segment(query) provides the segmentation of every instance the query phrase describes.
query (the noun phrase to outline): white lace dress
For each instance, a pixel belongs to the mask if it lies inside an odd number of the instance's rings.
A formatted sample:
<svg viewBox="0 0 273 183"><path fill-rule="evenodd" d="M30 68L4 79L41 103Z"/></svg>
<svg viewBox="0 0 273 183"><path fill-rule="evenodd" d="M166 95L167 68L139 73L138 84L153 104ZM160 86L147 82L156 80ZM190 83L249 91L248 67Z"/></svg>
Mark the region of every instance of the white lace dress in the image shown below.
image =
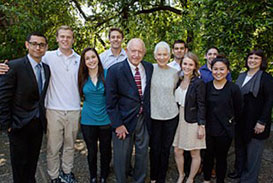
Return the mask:
<svg viewBox="0 0 273 183"><path fill-rule="evenodd" d="M187 123L184 118L184 107L187 90L188 89L183 89L180 87L178 87L175 92L175 100L180 104L179 115L179 122L174 139L173 145L174 147L178 147L179 149L188 150L188 151L198 149L205 149L206 147L205 137L201 139L198 139L197 136L198 128L198 124L196 123Z"/></svg>

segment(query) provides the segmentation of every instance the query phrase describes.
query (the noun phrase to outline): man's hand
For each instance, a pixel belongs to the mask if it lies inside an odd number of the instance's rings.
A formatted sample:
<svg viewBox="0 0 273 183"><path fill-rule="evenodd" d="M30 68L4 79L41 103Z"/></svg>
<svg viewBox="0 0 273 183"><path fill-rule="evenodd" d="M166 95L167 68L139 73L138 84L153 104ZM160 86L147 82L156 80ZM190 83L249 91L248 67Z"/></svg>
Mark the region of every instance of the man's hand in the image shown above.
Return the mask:
<svg viewBox="0 0 273 183"><path fill-rule="evenodd" d="M7 64L5 64L9 61L7 60L6 59L4 63L0 63L0 74L6 74L4 73L8 72L9 68Z"/></svg>
<svg viewBox="0 0 273 183"><path fill-rule="evenodd" d="M257 122L255 128L254 127L255 134L259 134L263 132L265 129L265 125L263 125Z"/></svg>
<svg viewBox="0 0 273 183"><path fill-rule="evenodd" d="M116 131L116 135L119 139L124 140L125 139L127 134L129 134L125 126L123 125L119 126L117 129L116 127L115 133Z"/></svg>

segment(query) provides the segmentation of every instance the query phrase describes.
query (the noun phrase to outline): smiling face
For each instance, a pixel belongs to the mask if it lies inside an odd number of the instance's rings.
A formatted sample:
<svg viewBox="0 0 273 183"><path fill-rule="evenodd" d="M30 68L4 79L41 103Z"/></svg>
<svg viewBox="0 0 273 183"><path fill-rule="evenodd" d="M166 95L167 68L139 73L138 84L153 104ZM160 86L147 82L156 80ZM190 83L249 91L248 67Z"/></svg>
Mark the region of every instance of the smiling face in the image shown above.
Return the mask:
<svg viewBox="0 0 273 183"><path fill-rule="evenodd" d="M40 61L43 55L44 57L46 50L47 52L47 45L46 41L44 37L32 35L30 38L30 40L25 42L25 45L27 49L29 54L36 62L40 62Z"/></svg>
<svg viewBox="0 0 273 183"><path fill-rule="evenodd" d="M56 38L56 40L58 43L60 49L63 50L69 50L71 49L74 42L73 33L71 30L60 29L58 32L58 34Z"/></svg>
<svg viewBox="0 0 273 183"><path fill-rule="evenodd" d="M262 62L262 57L255 54L252 54L251 56L250 54L247 60L247 63L249 70L259 70L261 66Z"/></svg>
<svg viewBox="0 0 273 183"><path fill-rule="evenodd" d="M95 52L91 50L90 50L86 52L84 57L85 61L85 63L87 67L89 70L96 69L98 68L98 65L99 61L97 56Z"/></svg>
<svg viewBox="0 0 273 183"><path fill-rule="evenodd" d="M210 65L213 59L216 58L217 54L218 56L218 52L217 49L213 48L212 48L210 49L209 49L206 55L207 63L208 64Z"/></svg>
<svg viewBox="0 0 273 183"><path fill-rule="evenodd" d="M212 74L214 78L214 80L221 81L226 80L226 77L229 71L227 67L227 65L220 61L219 61L215 63L212 68Z"/></svg>
<svg viewBox="0 0 273 183"><path fill-rule="evenodd" d="M174 44L174 46L172 50L173 55L175 60L181 60L184 56L184 55L186 52L186 48L184 43L178 43Z"/></svg>
<svg viewBox="0 0 273 183"><path fill-rule="evenodd" d="M182 69L184 76L188 76L190 77L192 76L195 69L196 69L196 65L194 61L191 59L187 57L183 59L182 64Z"/></svg>
<svg viewBox="0 0 273 183"><path fill-rule="evenodd" d="M120 49L121 47L121 43L122 45L123 38L121 33L117 31L112 31L110 34L109 39L111 46L111 48L116 49Z"/></svg>
<svg viewBox="0 0 273 183"><path fill-rule="evenodd" d="M159 47L154 55L155 58L157 62L158 66L162 67L166 67L168 62L170 58L170 55L167 49L168 48Z"/></svg>
<svg viewBox="0 0 273 183"><path fill-rule="evenodd" d="M138 66L139 64L142 60L145 54L145 46L143 41L137 38L133 38L135 39L130 40L127 47L126 52L129 60L131 64L135 65L133 66Z"/></svg>

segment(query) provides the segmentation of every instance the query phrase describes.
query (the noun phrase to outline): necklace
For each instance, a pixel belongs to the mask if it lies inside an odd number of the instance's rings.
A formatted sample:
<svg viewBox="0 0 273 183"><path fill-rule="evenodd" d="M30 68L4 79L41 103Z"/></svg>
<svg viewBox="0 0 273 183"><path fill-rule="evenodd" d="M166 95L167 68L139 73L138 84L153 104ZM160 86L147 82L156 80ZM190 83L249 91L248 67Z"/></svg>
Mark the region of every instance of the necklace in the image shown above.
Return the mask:
<svg viewBox="0 0 273 183"><path fill-rule="evenodd" d="M62 59L62 60L65 67L65 69L68 73L69 70L69 66L70 67L72 61L69 59L66 58Z"/></svg>

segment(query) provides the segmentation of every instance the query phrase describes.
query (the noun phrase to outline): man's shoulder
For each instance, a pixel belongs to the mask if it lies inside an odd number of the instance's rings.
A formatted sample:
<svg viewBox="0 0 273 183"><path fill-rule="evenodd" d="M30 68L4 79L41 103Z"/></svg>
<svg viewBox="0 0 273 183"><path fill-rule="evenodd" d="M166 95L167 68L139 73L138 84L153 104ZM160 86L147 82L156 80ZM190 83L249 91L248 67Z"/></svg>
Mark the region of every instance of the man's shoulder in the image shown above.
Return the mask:
<svg viewBox="0 0 273 183"><path fill-rule="evenodd" d="M141 63L146 66L151 67L153 68L153 64L149 62L143 60Z"/></svg>
<svg viewBox="0 0 273 183"><path fill-rule="evenodd" d="M125 66L127 59L126 59L122 61L114 64L107 70L118 70L122 68L122 67L126 67Z"/></svg>
<svg viewBox="0 0 273 183"><path fill-rule="evenodd" d="M15 60L10 60L8 63L9 67L14 67L22 65L24 62L25 60L26 62L26 57L20 57L22 58L13 59Z"/></svg>
<svg viewBox="0 0 273 183"><path fill-rule="evenodd" d="M57 52L57 50L50 50L52 51L48 51L46 52L44 57L49 56L55 55Z"/></svg>
<svg viewBox="0 0 273 183"><path fill-rule="evenodd" d="M109 55L110 49L108 49L98 55L101 57L104 57L108 55Z"/></svg>
<svg viewBox="0 0 273 183"><path fill-rule="evenodd" d="M208 70L207 64L206 64L202 66L201 66L199 70L201 71L205 71Z"/></svg>

